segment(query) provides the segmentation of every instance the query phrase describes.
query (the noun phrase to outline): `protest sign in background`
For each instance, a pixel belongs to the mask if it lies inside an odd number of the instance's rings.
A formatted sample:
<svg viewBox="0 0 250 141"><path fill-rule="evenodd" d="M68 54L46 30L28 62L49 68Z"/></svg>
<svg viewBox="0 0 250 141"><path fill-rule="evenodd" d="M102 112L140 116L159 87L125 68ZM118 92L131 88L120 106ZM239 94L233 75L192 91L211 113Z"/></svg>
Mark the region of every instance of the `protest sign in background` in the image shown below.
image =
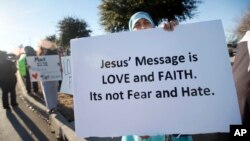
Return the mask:
<svg viewBox="0 0 250 141"><path fill-rule="evenodd" d="M64 56L66 57L61 57L62 68L63 70L62 77L62 79L63 77L61 86L60 91L62 93L64 93L73 95L72 85L72 81L71 66L71 61L70 56Z"/></svg>
<svg viewBox="0 0 250 141"><path fill-rule="evenodd" d="M235 87L233 81L231 68L221 21L220 20L206 22L182 25L177 26L173 32L167 32L159 28L140 31L117 33L104 36L91 37L71 40L72 56L72 66L74 98L75 125L77 135L81 137L98 136L102 137L128 135L146 135L169 134L177 133L186 134L221 132L229 132L229 124L240 124L241 122Z"/></svg>
<svg viewBox="0 0 250 141"><path fill-rule="evenodd" d="M27 63L29 67L31 81L33 82L36 81L52 81L61 80L61 74L59 60L59 56L57 55L51 55L47 56L37 56L27 57Z"/></svg>

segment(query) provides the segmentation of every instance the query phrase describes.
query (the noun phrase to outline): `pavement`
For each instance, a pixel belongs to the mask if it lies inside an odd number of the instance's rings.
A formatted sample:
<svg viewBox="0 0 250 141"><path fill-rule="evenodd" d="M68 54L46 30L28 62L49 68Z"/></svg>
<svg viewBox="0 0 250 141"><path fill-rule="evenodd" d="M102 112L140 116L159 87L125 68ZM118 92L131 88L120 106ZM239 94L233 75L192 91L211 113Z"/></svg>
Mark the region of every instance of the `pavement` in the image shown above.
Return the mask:
<svg viewBox="0 0 250 141"><path fill-rule="evenodd" d="M0 113L0 141L41 141L39 140L46 141L57 141L57 139L55 135L50 129L50 124L46 121L47 118L42 116L38 113L33 110L24 100L21 95L17 95L17 102L19 103L18 107L11 107L11 109L6 110L2 108L2 100L0 100L0 106L1 104ZM2 96L2 92L0 89L0 97Z"/></svg>
<svg viewBox="0 0 250 141"><path fill-rule="evenodd" d="M25 85L19 73L17 73L17 78L18 82L16 88L17 94L20 95L21 98L24 103L28 103L26 104L29 105L29 108L36 113L38 113L39 117L48 123L50 127L50 132L54 133L54 137L58 138L56 139L58 140L77 141L119 141L122 139L119 137L114 137L116 138L108 137L103 138L97 137L91 137L83 139L84 138L78 138L75 133L74 122L68 122L64 116L58 111L56 113L50 114L47 113L47 109L44 104L38 101L37 98L32 97L29 95L28 94L26 90ZM42 140L45 141L42 138L38 140Z"/></svg>
<svg viewBox="0 0 250 141"><path fill-rule="evenodd" d="M88 141L84 139L80 139L76 137L74 129L74 124L73 122L71 123L68 122L65 117L64 118L60 112L52 113L54 114L49 114L47 113L47 109L44 104L40 102L35 98L29 95L28 94L26 90L25 85L19 73L17 73L17 78L18 82L16 88L17 94L21 96L23 100L23 102L27 103L31 109L37 113L38 113L39 116L49 124L50 128L50 132L53 132L55 137L59 140L78 141Z"/></svg>

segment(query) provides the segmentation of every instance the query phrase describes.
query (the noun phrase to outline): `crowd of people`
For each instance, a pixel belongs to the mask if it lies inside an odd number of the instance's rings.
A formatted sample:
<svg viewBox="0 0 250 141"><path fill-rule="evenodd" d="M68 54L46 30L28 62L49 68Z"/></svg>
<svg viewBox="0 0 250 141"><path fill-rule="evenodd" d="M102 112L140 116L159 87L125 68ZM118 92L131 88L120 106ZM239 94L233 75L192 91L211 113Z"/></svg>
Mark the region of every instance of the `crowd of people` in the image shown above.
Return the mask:
<svg viewBox="0 0 250 141"><path fill-rule="evenodd" d="M62 48L58 48L48 41L44 40L38 45L38 49L36 52L32 47L28 46L24 47L25 52L19 57L18 62L18 68L21 75L24 79L26 86L27 92L31 95L38 95L38 82L30 82L29 67L27 64L26 57L31 56L53 55L57 55L62 56L63 52ZM0 54L0 86L3 92L2 100L4 109L9 109L8 94L10 93L11 100L11 104L13 107L18 106L16 99L16 95L15 88L17 81L15 74L17 70L16 66L16 62L8 58L6 52L1 51ZM243 77L239 70L242 70L242 67L237 64L242 63L240 58L238 62L237 56L236 61L233 67L236 81L237 91L241 95L239 99L242 100L242 96L244 101L243 106L242 105L242 101L239 101L242 115L244 123L249 123L248 118L245 113L249 113L249 95L249 85L250 87L249 71L245 70L244 72L245 74ZM48 112L52 113L56 111L57 103L57 94L60 87L61 81L41 81L41 87L46 106L48 108ZM151 17L148 13L144 12L138 12L131 16L129 23L129 30L132 31L147 29L156 27ZM144 140L155 141L176 140L188 141L192 141L192 136L186 135L170 135L144 136L130 135L128 136L123 136L121 141L139 141ZM175 21L170 21L168 22L164 22L162 28L167 31L174 31L175 26L179 23ZM237 81L243 78L247 78L244 82L244 95L241 91L242 84L240 84L244 81ZM244 64L250 65L246 62L249 62L249 58L245 58L247 59ZM248 53L246 50L242 53ZM10 81L4 81L8 79ZM247 112L243 111L247 109ZM242 44L246 46L243 42ZM240 75L242 77L237 77ZM250 54L244 55L246 56ZM243 65L241 66L247 66Z"/></svg>
<svg viewBox="0 0 250 141"><path fill-rule="evenodd" d="M11 104L13 107L18 105L16 101L16 93L15 89L17 81L16 73L18 68L20 74L23 79L26 89L27 93L31 96L35 96L42 97L39 95L43 95L43 98L45 102L45 105L49 114L51 113L55 113L57 110L57 96L58 92L60 89L61 80L59 81L42 81L40 82L40 86L43 94L39 93L39 82L31 82L30 73L29 69L30 67L27 63L27 57L30 57L46 55L58 55L58 57L63 55L62 52L62 48L58 48L55 44L51 42L46 40L42 40L38 45L38 50L36 51L33 47L29 46L25 46L24 48L24 52L22 53L18 56L8 55L7 52L1 51L0 52L0 69L0 85L3 92L2 101L4 110L5 109L10 109L9 104L9 98L8 94L10 94L11 102Z"/></svg>

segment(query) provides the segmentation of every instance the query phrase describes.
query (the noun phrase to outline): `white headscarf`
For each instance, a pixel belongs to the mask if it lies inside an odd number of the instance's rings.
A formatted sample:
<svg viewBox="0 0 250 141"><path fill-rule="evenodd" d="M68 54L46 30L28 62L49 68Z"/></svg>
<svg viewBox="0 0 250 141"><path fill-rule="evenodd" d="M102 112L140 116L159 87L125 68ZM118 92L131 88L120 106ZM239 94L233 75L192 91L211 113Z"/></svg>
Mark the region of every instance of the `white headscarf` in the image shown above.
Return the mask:
<svg viewBox="0 0 250 141"><path fill-rule="evenodd" d="M154 28L155 26L155 25L151 17L148 13L144 12L138 12L134 14L133 14L130 19L129 22L129 30L132 31L136 22L141 19L145 19L149 21Z"/></svg>

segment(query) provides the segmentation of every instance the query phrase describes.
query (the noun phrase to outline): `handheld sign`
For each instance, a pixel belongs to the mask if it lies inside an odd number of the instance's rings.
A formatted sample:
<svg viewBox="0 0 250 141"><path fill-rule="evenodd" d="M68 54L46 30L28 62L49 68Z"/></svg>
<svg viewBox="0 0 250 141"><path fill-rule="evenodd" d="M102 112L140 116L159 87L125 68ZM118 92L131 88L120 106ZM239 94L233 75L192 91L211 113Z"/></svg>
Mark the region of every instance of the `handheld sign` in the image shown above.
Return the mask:
<svg viewBox="0 0 250 141"><path fill-rule="evenodd" d="M63 69L62 73L63 71L62 76L63 74L62 79L63 77L61 86L60 91L61 93L65 93L73 95L72 85L72 81L71 66L71 61L70 56L64 56L66 57L61 57L62 69Z"/></svg>
<svg viewBox="0 0 250 141"><path fill-rule="evenodd" d="M235 87L232 77L232 73L223 30L221 21L220 20L206 22L182 25L177 26L173 32L167 32L160 28L114 34L103 36L76 39L71 41L72 56L71 56L73 80L75 120L76 134L80 137L98 136L100 137L128 135L148 135L171 134L175 133L188 134L220 132L229 132L229 124L240 124L241 122Z"/></svg>
<svg viewBox="0 0 250 141"><path fill-rule="evenodd" d="M47 56L37 56L27 57L27 63L29 66L30 77L32 82L37 81L54 81L61 80L61 74L59 62L59 56L57 55L51 55Z"/></svg>

